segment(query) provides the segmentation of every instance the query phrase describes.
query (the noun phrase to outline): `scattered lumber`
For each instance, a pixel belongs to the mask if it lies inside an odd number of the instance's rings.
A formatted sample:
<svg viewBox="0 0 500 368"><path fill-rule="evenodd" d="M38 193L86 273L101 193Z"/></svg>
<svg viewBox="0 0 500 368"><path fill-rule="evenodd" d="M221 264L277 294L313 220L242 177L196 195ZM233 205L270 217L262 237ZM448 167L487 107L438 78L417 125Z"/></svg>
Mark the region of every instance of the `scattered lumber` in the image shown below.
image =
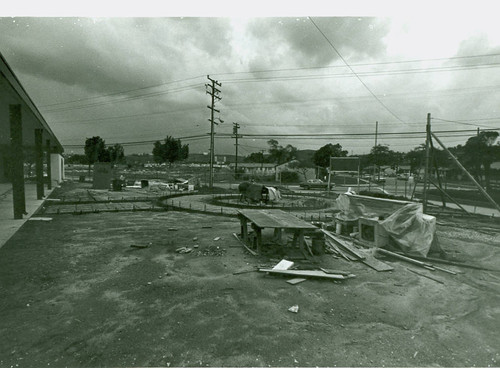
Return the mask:
<svg viewBox="0 0 500 368"><path fill-rule="evenodd" d="M326 242L331 248L332 249L343 258L347 260L348 261L350 261L355 260L353 261L359 260L353 256L350 255L343 251L330 239L326 239Z"/></svg>
<svg viewBox="0 0 500 368"><path fill-rule="evenodd" d="M377 271L378 272L393 271L394 269L395 268L377 259L372 255L368 255L365 259L361 260L360 261L364 264Z"/></svg>
<svg viewBox="0 0 500 368"><path fill-rule="evenodd" d="M434 269L432 265L421 261L416 260L412 258L407 257L381 248L377 248L376 253L378 253L393 257L407 262L410 263L432 270Z"/></svg>
<svg viewBox="0 0 500 368"><path fill-rule="evenodd" d="M233 275L237 275L247 273L255 272L258 270L256 269L249 269L245 270L242 270L234 272L233 271Z"/></svg>
<svg viewBox="0 0 500 368"><path fill-rule="evenodd" d="M308 251L311 256L314 256L312 252L312 243L311 239L305 238L304 239L304 243Z"/></svg>
<svg viewBox="0 0 500 368"><path fill-rule="evenodd" d="M432 264L421 261L418 260L407 256L404 256L398 253L391 252L387 250L379 248L378 247L377 252L394 257L399 259L428 269L432 271L437 270L456 275L457 273L453 271L445 269L445 268L438 267Z"/></svg>
<svg viewBox="0 0 500 368"><path fill-rule="evenodd" d="M292 279L286 281L286 282L292 285L295 285L301 282L306 281L306 279L304 278L294 278Z"/></svg>
<svg viewBox="0 0 500 368"><path fill-rule="evenodd" d="M255 256L259 255L258 254L258 253L254 251L247 247L247 246L240 238L236 233L233 233L233 235L244 247L248 252Z"/></svg>
<svg viewBox="0 0 500 368"><path fill-rule="evenodd" d="M434 263L438 263L450 265L467 268L481 270L487 271L500 272L500 270L491 269L465 263L457 261L452 261L444 259L428 257L414 256L412 256L412 258L420 260L426 260L430 261Z"/></svg>
<svg viewBox="0 0 500 368"><path fill-rule="evenodd" d="M365 257L364 255L360 253L356 247L351 243L350 245L348 241L347 241L332 233L324 229L320 229L326 236L333 240L344 249L358 259L364 259Z"/></svg>
<svg viewBox="0 0 500 368"><path fill-rule="evenodd" d="M344 275L346 276L351 274L350 272L346 271L338 270L334 270L330 269L320 268L320 270L328 274L337 274Z"/></svg>
<svg viewBox="0 0 500 368"><path fill-rule="evenodd" d="M441 284L444 284L444 282L440 280L424 274L418 272L411 269L407 268L409 271L418 275L432 280L437 282Z"/></svg>
<svg viewBox="0 0 500 368"><path fill-rule="evenodd" d="M275 274L291 276L295 276L303 278L311 277L312 278L323 278L335 280L343 280L354 277L356 276L351 274L346 276L339 274L329 274L323 271L315 270L283 270L263 269L259 269L259 272L266 272L271 274Z"/></svg>
<svg viewBox="0 0 500 368"><path fill-rule="evenodd" d="M272 268L274 270L287 270L291 268L294 264L294 262L283 259Z"/></svg>
<svg viewBox="0 0 500 368"><path fill-rule="evenodd" d="M31 217L27 220L34 221L52 221L52 218L46 217Z"/></svg>

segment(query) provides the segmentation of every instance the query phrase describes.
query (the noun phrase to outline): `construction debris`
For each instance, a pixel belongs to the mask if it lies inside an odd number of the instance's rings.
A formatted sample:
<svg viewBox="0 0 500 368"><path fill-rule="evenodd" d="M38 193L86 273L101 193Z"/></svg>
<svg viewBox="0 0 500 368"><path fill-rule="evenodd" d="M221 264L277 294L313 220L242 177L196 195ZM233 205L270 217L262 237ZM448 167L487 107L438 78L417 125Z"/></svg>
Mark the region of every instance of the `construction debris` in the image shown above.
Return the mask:
<svg viewBox="0 0 500 368"><path fill-rule="evenodd" d="M45 217L31 217L27 220L34 221L51 221L52 219L53 218Z"/></svg>
<svg viewBox="0 0 500 368"><path fill-rule="evenodd" d="M288 311L292 312L293 313L298 313L299 309L298 305L295 305L293 306L289 308L288 307Z"/></svg>
<svg viewBox="0 0 500 368"><path fill-rule="evenodd" d="M233 235L244 247L249 253L257 257L258 253L254 251L247 247L247 246L244 241L241 240L239 236L235 233L233 233Z"/></svg>
<svg viewBox="0 0 500 368"><path fill-rule="evenodd" d="M444 282L440 280L424 274L418 272L411 269L407 268L409 271L418 275L432 280L437 282L441 284L444 284Z"/></svg>
<svg viewBox="0 0 500 368"><path fill-rule="evenodd" d="M226 253L226 249L220 247L218 246L212 245L198 251L196 254L198 256L222 256Z"/></svg>
<svg viewBox="0 0 500 368"><path fill-rule="evenodd" d="M377 253L379 253L393 257L424 268L428 269L432 271L437 270L445 272L456 275L456 272L439 267L437 267L432 264L424 262L396 253L381 248L377 248Z"/></svg>
<svg viewBox="0 0 500 368"><path fill-rule="evenodd" d="M176 252L181 254L193 252L191 251L194 249L186 247L181 247L177 249L176 248Z"/></svg>
<svg viewBox="0 0 500 368"><path fill-rule="evenodd" d="M337 245L341 247L351 255L355 257L358 260L363 259L366 257L364 255L360 253L358 249L355 247L353 243L349 244L349 242L334 234L324 229L320 230L330 239L334 241ZM332 244L331 240L329 244Z"/></svg>
<svg viewBox="0 0 500 368"><path fill-rule="evenodd" d="M275 270L287 270L291 268L294 264L294 262L283 259L271 269Z"/></svg>
<svg viewBox="0 0 500 368"><path fill-rule="evenodd" d="M343 280L355 277L355 275L351 274L347 275L335 274L329 274L323 271L319 270L285 270L263 269L259 269L259 272L266 272L270 274L286 275L291 276L304 277L319 278L323 278L335 280Z"/></svg>
<svg viewBox="0 0 500 368"><path fill-rule="evenodd" d="M135 248L141 248L139 249L147 248L150 246L146 244L131 244L130 247Z"/></svg>
<svg viewBox="0 0 500 368"><path fill-rule="evenodd" d="M286 282L292 285L295 285L304 281L306 281L306 279L302 278L294 278L292 279L286 281Z"/></svg>

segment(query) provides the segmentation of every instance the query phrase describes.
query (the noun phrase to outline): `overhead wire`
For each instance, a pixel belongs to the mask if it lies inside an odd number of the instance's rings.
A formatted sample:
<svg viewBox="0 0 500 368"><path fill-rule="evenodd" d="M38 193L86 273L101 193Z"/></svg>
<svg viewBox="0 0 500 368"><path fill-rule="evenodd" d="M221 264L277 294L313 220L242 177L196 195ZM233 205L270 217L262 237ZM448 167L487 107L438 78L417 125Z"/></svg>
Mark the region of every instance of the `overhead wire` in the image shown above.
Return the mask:
<svg viewBox="0 0 500 368"><path fill-rule="evenodd" d="M339 57L351 71L365 88L379 103L382 107L398 120L403 123L406 123L398 116L382 102L366 84L344 58L333 44L324 33L317 25L311 17L307 17L329 44Z"/></svg>

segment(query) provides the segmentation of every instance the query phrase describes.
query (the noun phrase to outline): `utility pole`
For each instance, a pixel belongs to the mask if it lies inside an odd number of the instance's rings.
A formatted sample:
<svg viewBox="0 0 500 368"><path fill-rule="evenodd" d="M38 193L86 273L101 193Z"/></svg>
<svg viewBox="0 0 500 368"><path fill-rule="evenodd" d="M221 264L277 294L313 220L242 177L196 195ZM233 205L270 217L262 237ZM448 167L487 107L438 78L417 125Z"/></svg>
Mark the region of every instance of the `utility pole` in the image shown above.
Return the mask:
<svg viewBox="0 0 500 368"><path fill-rule="evenodd" d="M376 121L375 137L374 154L374 162L375 160L373 167L373 177L375 181L376 169L376 159L377 147L378 129L378 121Z"/></svg>
<svg viewBox="0 0 500 368"><path fill-rule="evenodd" d="M431 135L431 114L429 113L427 114L426 135L426 146L425 169L424 174L423 201L423 212L426 213L427 207L427 187L429 172L430 145Z"/></svg>
<svg viewBox="0 0 500 368"><path fill-rule="evenodd" d="M220 114L220 110L215 109L215 102L221 100L221 98L218 94L222 92L215 86L221 87L221 83L211 78L207 74L207 78L212 84L205 84L207 89L206 93L211 96L211 105L206 105L211 111L211 116L209 120L211 124L210 137L210 167L209 188L211 189L213 188L214 172L214 124L217 125L219 124L214 122L214 111ZM219 119L222 123L223 121Z"/></svg>
<svg viewBox="0 0 500 368"><path fill-rule="evenodd" d="M238 140L239 136L238 134L238 130L240 127L241 126L237 123L233 122L233 134L236 141L235 146L235 178L239 177L238 176Z"/></svg>

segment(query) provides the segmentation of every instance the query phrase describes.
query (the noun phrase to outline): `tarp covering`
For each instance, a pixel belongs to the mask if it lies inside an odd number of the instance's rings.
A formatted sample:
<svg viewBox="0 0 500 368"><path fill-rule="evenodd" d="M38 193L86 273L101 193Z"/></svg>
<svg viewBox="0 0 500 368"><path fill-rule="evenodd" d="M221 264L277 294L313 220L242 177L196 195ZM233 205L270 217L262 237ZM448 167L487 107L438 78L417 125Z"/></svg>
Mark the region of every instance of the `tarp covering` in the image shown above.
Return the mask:
<svg viewBox="0 0 500 368"><path fill-rule="evenodd" d="M268 198L270 202L277 202L281 200L281 195L279 190L273 187L266 187L268 191Z"/></svg>
<svg viewBox="0 0 500 368"><path fill-rule="evenodd" d="M252 202L260 202L263 198L263 189L265 188L262 184L258 184L246 182L244 182L239 185L239 191L243 196L246 199Z"/></svg>
<svg viewBox="0 0 500 368"><path fill-rule="evenodd" d="M360 217L381 219L386 218L402 207L413 202L391 200L359 195L347 194L340 194L336 200L338 209L341 211L336 216L339 220L350 221L357 221Z"/></svg>
<svg viewBox="0 0 500 368"><path fill-rule="evenodd" d="M348 194L340 194L337 199L337 205L341 212L336 215L337 219L345 221L356 221L361 217L379 220L378 223L386 230L390 237L402 251L410 255L414 255L427 256L430 249L439 250L436 234L436 218L423 213L423 206L419 203L392 200Z"/></svg>
<svg viewBox="0 0 500 368"><path fill-rule="evenodd" d="M436 236L436 217L424 214L422 205L418 203L412 203L401 208L384 220L379 223L397 244L402 251L410 255L426 256L431 248L439 249Z"/></svg>

